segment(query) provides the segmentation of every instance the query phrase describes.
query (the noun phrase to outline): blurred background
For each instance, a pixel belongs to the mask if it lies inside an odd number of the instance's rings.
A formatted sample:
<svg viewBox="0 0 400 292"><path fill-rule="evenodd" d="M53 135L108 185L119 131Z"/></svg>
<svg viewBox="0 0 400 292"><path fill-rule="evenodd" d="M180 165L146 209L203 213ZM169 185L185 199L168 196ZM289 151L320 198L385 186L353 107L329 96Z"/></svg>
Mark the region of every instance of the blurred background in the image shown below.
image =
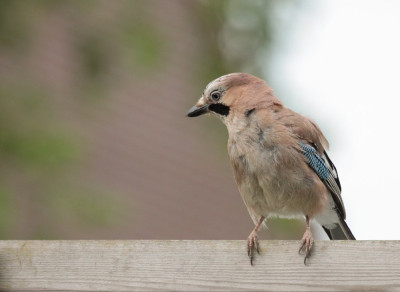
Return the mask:
<svg viewBox="0 0 400 292"><path fill-rule="evenodd" d="M246 239L253 225L236 187L226 149L227 133L224 125L214 117L185 118L186 111L195 103L208 82L229 72L248 72L267 80L279 98L290 108L314 119L321 127L331 144L330 156L339 170L349 224L358 239L399 239L400 230L391 226L400 220L397 169L400 159L397 153L400 119L398 114L400 63L400 1L316 1L175 0L63 1L52 0L22 1L0 0L0 239ZM270 220L268 231L261 234L261 238L300 239L304 231L303 220ZM315 225L316 238L327 238Z"/></svg>

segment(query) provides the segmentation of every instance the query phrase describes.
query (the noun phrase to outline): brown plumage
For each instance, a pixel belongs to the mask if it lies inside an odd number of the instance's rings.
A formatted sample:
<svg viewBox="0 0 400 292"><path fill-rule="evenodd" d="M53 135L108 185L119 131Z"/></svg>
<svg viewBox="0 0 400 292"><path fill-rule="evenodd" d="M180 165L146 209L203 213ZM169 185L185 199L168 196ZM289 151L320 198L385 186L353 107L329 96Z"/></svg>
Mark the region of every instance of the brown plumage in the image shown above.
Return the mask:
<svg viewBox="0 0 400 292"><path fill-rule="evenodd" d="M189 111L188 116L196 116L209 112L214 113L221 118L226 125L229 133L228 151L234 172L235 179L244 202L256 226L248 239L248 252L252 263L254 255L254 250L258 250L257 232L264 219L273 216L291 217L306 216L307 227L303 238L301 248L305 248L306 253L305 262L310 253L313 242L309 226L309 219L316 219L326 230L330 238L355 239L344 221L345 213L340 191L340 185L336 170L326 153L328 143L319 127L311 120L285 107L263 80L249 74L241 73L234 73L220 77L208 84L202 96L194 107Z"/></svg>

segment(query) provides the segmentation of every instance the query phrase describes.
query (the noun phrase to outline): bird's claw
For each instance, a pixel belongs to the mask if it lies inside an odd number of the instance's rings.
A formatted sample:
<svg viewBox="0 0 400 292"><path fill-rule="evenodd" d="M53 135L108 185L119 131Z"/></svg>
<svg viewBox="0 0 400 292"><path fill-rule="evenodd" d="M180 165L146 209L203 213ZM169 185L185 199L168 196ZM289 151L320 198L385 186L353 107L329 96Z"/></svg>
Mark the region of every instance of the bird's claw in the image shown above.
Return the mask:
<svg viewBox="0 0 400 292"><path fill-rule="evenodd" d="M257 233L254 230L249 236L247 242L247 250L251 265L253 265L254 253L256 250L259 255L259 246Z"/></svg>
<svg viewBox="0 0 400 292"><path fill-rule="evenodd" d="M305 232L301 241L301 245L299 249L299 255L304 248L305 252L304 265L306 265L307 261L307 260L310 256L314 240L313 240L311 232L309 228L307 228Z"/></svg>

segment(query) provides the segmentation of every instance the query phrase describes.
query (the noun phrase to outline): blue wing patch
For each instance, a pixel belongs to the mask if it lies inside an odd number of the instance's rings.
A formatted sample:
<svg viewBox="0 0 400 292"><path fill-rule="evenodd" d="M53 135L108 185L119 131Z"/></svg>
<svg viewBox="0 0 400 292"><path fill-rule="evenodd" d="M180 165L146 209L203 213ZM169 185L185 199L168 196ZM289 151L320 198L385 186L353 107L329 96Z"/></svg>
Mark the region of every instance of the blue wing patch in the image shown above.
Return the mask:
<svg viewBox="0 0 400 292"><path fill-rule="evenodd" d="M311 167L321 179L326 180L330 177L330 172L324 161L319 155L315 149L309 145L303 143L299 143L300 146L304 155L305 155L308 160L308 162Z"/></svg>
<svg viewBox="0 0 400 292"><path fill-rule="evenodd" d="M329 157L324 150L322 157L317 153L318 146L314 144L312 146L307 144L299 143L299 145L303 154L307 159L309 165L315 172L322 181L327 187L331 193L336 206L337 210L341 215L344 219L346 216L345 211L343 203L341 196L341 188L340 183L336 169Z"/></svg>

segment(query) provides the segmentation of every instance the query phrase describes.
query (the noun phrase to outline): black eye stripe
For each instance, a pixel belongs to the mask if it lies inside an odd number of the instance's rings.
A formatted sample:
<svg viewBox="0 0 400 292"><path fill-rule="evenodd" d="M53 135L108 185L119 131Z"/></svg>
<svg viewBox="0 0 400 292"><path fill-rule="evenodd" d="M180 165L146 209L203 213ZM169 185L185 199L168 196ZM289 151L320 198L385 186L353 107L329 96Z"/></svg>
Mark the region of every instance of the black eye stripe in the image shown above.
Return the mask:
<svg viewBox="0 0 400 292"><path fill-rule="evenodd" d="M218 104L212 104L209 106L209 110L224 116L228 116L229 112L230 112L230 108L227 106L221 103L216 103Z"/></svg>

